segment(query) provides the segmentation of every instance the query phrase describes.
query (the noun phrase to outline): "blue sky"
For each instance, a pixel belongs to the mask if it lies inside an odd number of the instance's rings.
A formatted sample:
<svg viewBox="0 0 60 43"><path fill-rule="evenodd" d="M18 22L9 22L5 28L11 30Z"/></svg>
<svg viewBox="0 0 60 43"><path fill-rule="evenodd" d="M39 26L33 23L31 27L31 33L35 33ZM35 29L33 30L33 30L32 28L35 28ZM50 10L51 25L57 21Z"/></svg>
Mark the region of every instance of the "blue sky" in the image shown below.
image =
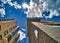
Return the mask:
<svg viewBox="0 0 60 43"><path fill-rule="evenodd" d="M26 35L27 33L27 18L27 14L23 12L27 9L23 9L23 7L20 8L21 5L22 6L23 3L27 3L29 5L30 0L13 0L10 2L14 3L15 2L19 3L17 5L19 4L20 6L19 7L17 7L14 5L12 6L7 3L8 2L4 3L2 1L2 5L0 2L0 12L2 7L5 11L5 13L4 17L1 17L1 12L0 15L0 19L3 18L4 19L5 18L9 19L13 19L17 20L17 25L21 26L20 27L20 30L24 32ZM44 14L46 15L44 16L40 19L46 20L59 21L60 21L60 13L59 16L53 15L53 17L52 18L48 18L46 19L45 17L48 13L45 12ZM27 43L27 41L28 43L27 38L23 40L22 39L22 43ZM24 29L26 30L26 31L21 30ZM38 2L38 0L37 1L36 3L39 5L37 2ZM48 17L50 17L49 15ZM50 3L49 2L49 4L50 4ZM53 10L53 7L52 8ZM60 8L60 7L59 6L59 8ZM51 9L51 8L50 7L50 9ZM57 11L58 11L58 10L57 9ZM3 12L3 14L4 14L4 13ZM33 16L32 15L32 17L33 17Z"/></svg>

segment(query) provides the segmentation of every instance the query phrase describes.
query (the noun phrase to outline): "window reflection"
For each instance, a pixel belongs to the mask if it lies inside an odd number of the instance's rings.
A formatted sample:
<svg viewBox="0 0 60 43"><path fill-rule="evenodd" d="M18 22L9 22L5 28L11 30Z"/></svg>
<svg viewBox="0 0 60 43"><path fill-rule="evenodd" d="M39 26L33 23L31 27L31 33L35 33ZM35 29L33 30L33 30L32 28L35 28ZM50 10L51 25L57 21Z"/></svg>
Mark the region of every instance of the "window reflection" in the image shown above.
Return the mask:
<svg viewBox="0 0 60 43"><path fill-rule="evenodd" d="M35 27L33 27L36 38L38 38L38 29Z"/></svg>
<svg viewBox="0 0 60 43"><path fill-rule="evenodd" d="M4 32L4 36L6 36L8 34L8 30Z"/></svg>
<svg viewBox="0 0 60 43"><path fill-rule="evenodd" d="M6 38L8 38L8 43L12 38L12 36L10 35Z"/></svg>

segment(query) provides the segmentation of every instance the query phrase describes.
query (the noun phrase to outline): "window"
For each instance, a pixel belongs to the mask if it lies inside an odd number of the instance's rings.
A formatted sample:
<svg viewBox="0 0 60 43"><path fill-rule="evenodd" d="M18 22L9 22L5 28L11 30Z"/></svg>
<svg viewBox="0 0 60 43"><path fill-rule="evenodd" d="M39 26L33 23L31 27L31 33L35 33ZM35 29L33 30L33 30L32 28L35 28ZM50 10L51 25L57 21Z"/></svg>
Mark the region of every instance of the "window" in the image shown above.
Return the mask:
<svg viewBox="0 0 60 43"><path fill-rule="evenodd" d="M8 43L12 38L12 36L10 35L6 38L8 38Z"/></svg>
<svg viewBox="0 0 60 43"><path fill-rule="evenodd" d="M37 39L38 37L38 30L34 25L33 30L34 28L34 33Z"/></svg>
<svg viewBox="0 0 60 43"><path fill-rule="evenodd" d="M8 30L4 32L4 36L6 36L8 34Z"/></svg>
<svg viewBox="0 0 60 43"><path fill-rule="evenodd" d="M2 40L2 35L0 35L0 40Z"/></svg>
<svg viewBox="0 0 60 43"><path fill-rule="evenodd" d="M10 33L12 30L12 28L10 28L9 31Z"/></svg>
<svg viewBox="0 0 60 43"><path fill-rule="evenodd" d="M13 30L14 29L18 26L14 25L16 26L13 26Z"/></svg>
<svg viewBox="0 0 60 43"><path fill-rule="evenodd" d="M15 34L15 32L12 32L12 36L16 35Z"/></svg>
<svg viewBox="0 0 60 43"><path fill-rule="evenodd" d="M14 28L11 28L11 32L13 29Z"/></svg>
<svg viewBox="0 0 60 43"><path fill-rule="evenodd" d="M1 24L0 26L0 31L1 29Z"/></svg>

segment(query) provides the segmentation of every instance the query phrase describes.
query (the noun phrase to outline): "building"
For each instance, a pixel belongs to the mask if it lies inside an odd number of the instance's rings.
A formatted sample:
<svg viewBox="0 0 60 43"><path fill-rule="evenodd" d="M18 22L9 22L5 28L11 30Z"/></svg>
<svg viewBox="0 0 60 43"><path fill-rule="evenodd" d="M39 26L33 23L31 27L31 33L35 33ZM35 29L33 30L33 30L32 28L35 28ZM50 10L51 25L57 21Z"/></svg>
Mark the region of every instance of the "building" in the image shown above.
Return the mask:
<svg viewBox="0 0 60 43"><path fill-rule="evenodd" d="M27 18L27 25L28 31L29 43L31 43L31 25L32 27L31 22L40 22L40 18Z"/></svg>
<svg viewBox="0 0 60 43"><path fill-rule="evenodd" d="M31 22L31 27L27 29L29 30L30 28L30 32L27 33L31 35L28 35L29 39L29 43L60 43L60 22L45 21L41 20L40 22Z"/></svg>
<svg viewBox="0 0 60 43"><path fill-rule="evenodd" d="M17 43L17 41L19 37L18 30L19 32L19 26L17 26L16 20L10 19L2 19L4 20L0 20L0 43Z"/></svg>

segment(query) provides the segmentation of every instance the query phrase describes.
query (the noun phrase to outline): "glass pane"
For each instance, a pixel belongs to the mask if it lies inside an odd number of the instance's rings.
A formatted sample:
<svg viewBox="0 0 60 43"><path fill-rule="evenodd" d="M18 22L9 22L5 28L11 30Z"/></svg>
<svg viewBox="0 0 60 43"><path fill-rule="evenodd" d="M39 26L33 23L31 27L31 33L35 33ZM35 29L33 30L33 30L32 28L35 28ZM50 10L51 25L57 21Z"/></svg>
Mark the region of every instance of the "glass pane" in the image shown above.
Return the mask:
<svg viewBox="0 0 60 43"><path fill-rule="evenodd" d="M12 32L12 36L16 35L15 34L15 32Z"/></svg>
<svg viewBox="0 0 60 43"><path fill-rule="evenodd" d="M2 40L2 35L0 35L0 40Z"/></svg>
<svg viewBox="0 0 60 43"><path fill-rule="evenodd" d="M8 38L8 42L11 40L12 36L10 35L6 38Z"/></svg>
<svg viewBox="0 0 60 43"><path fill-rule="evenodd" d="M38 38L38 30L35 26L34 29L33 27L36 38Z"/></svg>
<svg viewBox="0 0 60 43"><path fill-rule="evenodd" d="M1 29L1 24L0 26L0 31Z"/></svg>
<svg viewBox="0 0 60 43"><path fill-rule="evenodd" d="M8 34L8 30L4 32L4 36L6 36Z"/></svg>

